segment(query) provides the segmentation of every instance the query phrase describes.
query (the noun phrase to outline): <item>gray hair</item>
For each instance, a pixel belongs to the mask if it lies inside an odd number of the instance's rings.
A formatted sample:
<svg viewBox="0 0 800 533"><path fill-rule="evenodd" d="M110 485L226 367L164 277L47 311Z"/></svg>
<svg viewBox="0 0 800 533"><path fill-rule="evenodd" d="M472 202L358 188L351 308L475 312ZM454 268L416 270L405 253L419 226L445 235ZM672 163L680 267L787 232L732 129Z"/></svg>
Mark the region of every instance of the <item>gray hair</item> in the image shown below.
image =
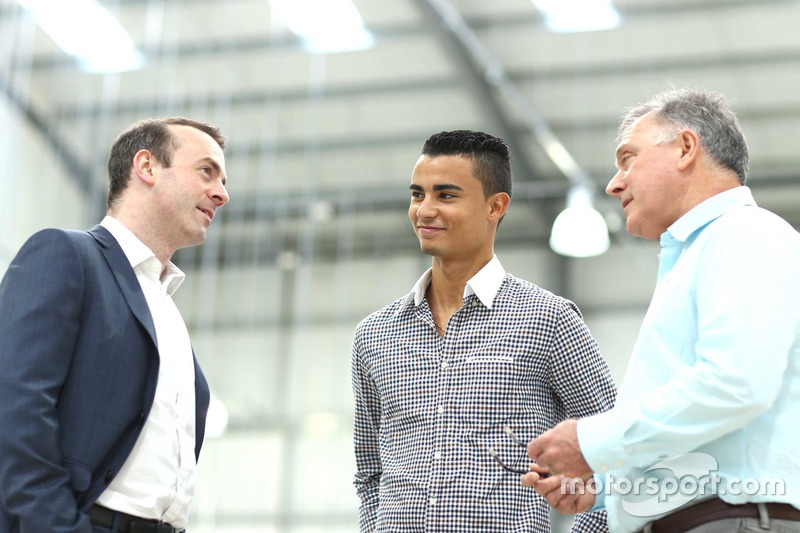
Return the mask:
<svg viewBox="0 0 800 533"><path fill-rule="evenodd" d="M674 139L680 129L690 129L696 132L703 147L715 163L736 173L741 184L745 185L749 172L749 159L747 143L737 118L724 98L717 93L686 88L666 91L656 95L650 100L627 110L620 120L618 131L618 142L626 135L638 119L651 112L653 117L671 127L665 130L661 143Z"/></svg>

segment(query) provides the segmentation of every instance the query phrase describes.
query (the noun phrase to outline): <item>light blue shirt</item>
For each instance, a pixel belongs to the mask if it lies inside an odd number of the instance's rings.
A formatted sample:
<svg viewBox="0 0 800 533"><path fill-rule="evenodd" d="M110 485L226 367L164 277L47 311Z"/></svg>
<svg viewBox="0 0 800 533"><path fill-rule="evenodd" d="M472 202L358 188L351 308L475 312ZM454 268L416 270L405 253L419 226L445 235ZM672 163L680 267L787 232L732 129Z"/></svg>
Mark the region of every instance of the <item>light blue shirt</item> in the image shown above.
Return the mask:
<svg viewBox="0 0 800 533"><path fill-rule="evenodd" d="M707 199L679 219L661 237L658 280L651 304L644 320L614 409L579 421L578 438L584 456L604 486L596 501L607 508L611 532L631 532L684 504L716 494L729 503L770 501L790 503L800 508L800 286L800 234L777 216L757 206L748 187L737 187Z"/></svg>

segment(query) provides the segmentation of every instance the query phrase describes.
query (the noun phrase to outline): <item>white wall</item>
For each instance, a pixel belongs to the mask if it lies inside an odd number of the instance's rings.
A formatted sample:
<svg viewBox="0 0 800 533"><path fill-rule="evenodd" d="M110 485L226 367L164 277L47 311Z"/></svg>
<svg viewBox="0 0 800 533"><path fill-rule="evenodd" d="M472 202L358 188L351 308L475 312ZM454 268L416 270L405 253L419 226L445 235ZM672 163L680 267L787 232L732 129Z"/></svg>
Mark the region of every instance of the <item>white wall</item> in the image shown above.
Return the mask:
<svg viewBox="0 0 800 533"><path fill-rule="evenodd" d="M27 238L36 231L46 227L85 228L87 223L87 208L85 196L69 178L61 164L55 160L52 150L44 142L42 138L14 108L9 107L7 100L0 98L0 122L3 134L0 138L0 196L2 203L0 210L0 275L4 273L10 261Z"/></svg>

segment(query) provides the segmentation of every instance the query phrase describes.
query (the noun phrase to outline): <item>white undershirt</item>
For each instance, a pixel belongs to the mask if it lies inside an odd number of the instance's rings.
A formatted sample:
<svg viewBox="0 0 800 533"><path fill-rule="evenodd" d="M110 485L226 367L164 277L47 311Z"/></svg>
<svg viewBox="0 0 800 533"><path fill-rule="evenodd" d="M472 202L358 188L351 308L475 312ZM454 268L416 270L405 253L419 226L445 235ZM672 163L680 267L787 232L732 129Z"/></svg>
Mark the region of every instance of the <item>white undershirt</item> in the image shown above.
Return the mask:
<svg viewBox="0 0 800 533"><path fill-rule="evenodd" d="M154 402L138 440L123 466L108 488L98 498L97 503L114 510L145 518L163 520L178 529L184 528L188 521L188 512L195 486L195 381L193 356L187 328L171 297L186 276L170 261L164 269L151 250L120 222L107 215L100 223L115 237L132 266L143 291L155 325L160 362Z"/></svg>

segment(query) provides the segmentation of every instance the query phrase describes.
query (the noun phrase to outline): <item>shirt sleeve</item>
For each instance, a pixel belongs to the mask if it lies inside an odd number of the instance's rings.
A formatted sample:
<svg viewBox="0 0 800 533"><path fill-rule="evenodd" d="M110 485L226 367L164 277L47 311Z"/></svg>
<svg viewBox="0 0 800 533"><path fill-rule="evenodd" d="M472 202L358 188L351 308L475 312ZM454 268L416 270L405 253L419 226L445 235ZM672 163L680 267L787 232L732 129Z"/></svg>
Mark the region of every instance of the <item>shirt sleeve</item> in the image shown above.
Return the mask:
<svg viewBox="0 0 800 533"><path fill-rule="evenodd" d="M760 224L744 216L744 222L704 230L714 232L705 238L698 256L690 295L697 317L658 316L656 325L667 333L674 331L696 335L689 354L669 353L670 357L689 357L694 362L678 370L671 379L637 397L635 402L626 401L611 411L579 421L578 433L581 449L593 469L600 472L623 466L644 467L664 458L688 452L742 427L769 408L779 393L790 353L798 335L798 304L800 298L800 248L796 232L787 227ZM649 346L637 347L643 357L647 357Z"/></svg>
<svg viewBox="0 0 800 533"><path fill-rule="evenodd" d="M583 321L579 310L575 304L567 301L561 309L553 344L553 386L565 408L567 416L571 418L580 418L607 411L612 408L616 394L616 387L610 370L588 328ZM575 532L608 532L607 518L605 510L577 514L571 530Z"/></svg>
<svg viewBox="0 0 800 533"><path fill-rule="evenodd" d="M616 393L616 387L610 370L588 328L584 322L580 312L575 304L565 300L560 309L551 351L552 387L563 404L568 418L581 418L609 410L614 404Z"/></svg>
<svg viewBox="0 0 800 533"><path fill-rule="evenodd" d="M570 530L575 533L607 533L609 530L607 520L607 514L605 510L599 510L595 511L577 514Z"/></svg>
<svg viewBox="0 0 800 533"><path fill-rule="evenodd" d="M354 484L361 503L359 509L359 529L361 533L370 532L376 530L379 498L379 488L382 471L380 458L379 439L380 415L381 411L380 397L375 385L363 363L360 339L361 325L356 330L352 351L351 370L355 405L354 428L354 445L356 465Z"/></svg>
<svg viewBox="0 0 800 533"><path fill-rule="evenodd" d="M607 490L608 476L604 474L599 475L595 473L594 477L596 494L595 492L595 501L593 506L588 512L592 512L605 509L605 497Z"/></svg>

